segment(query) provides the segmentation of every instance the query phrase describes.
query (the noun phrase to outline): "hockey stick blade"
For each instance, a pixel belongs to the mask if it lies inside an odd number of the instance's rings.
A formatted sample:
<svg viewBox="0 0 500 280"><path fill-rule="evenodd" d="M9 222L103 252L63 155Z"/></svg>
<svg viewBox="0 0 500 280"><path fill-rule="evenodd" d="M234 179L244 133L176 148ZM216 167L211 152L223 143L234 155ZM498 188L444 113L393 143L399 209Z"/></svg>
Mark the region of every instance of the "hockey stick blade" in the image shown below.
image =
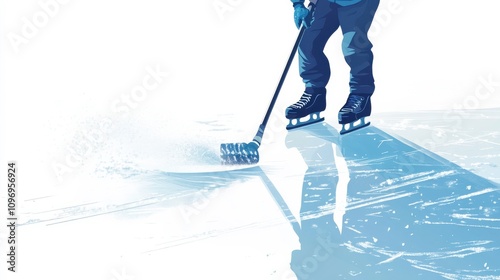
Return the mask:
<svg viewBox="0 0 500 280"><path fill-rule="evenodd" d="M221 164L225 165L246 165L257 164L259 161L258 144L254 142L248 143L224 143L220 145Z"/></svg>

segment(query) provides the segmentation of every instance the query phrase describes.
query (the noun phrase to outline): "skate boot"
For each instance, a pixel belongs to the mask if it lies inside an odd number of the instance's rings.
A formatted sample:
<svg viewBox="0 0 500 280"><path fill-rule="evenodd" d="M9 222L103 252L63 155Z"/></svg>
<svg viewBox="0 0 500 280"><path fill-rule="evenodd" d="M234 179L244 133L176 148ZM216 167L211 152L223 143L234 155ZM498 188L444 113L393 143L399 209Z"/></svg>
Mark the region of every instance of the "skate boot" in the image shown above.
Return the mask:
<svg viewBox="0 0 500 280"><path fill-rule="evenodd" d="M286 128L289 130L322 121L325 119L320 117L320 113L326 109L326 91L324 91L320 93L312 93L304 92L299 101L289 106L286 110L285 114L286 118L290 120Z"/></svg>
<svg viewBox="0 0 500 280"><path fill-rule="evenodd" d="M342 124L342 129L339 134L345 134L367 126L371 123L365 121L365 117L370 116L371 112L371 108L370 95L362 95L350 94L347 101L344 106L340 109L338 117L339 124Z"/></svg>

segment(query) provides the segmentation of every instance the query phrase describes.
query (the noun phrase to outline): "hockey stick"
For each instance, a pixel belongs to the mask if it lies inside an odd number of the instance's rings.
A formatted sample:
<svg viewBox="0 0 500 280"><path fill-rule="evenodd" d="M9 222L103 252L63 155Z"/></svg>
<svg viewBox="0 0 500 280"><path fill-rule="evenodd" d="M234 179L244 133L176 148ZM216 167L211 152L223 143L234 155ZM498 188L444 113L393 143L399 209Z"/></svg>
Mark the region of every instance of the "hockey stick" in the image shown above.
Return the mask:
<svg viewBox="0 0 500 280"><path fill-rule="evenodd" d="M280 91L282 87L300 42L305 29L305 25L302 25L285 67L278 83L278 85L274 93L273 97L262 122L259 127L257 132L252 141L248 143L222 143L220 147L220 152L222 164L234 165L235 164L255 164L259 162L259 156L258 149L262 141L263 134ZM312 14L315 5L310 5L310 10Z"/></svg>

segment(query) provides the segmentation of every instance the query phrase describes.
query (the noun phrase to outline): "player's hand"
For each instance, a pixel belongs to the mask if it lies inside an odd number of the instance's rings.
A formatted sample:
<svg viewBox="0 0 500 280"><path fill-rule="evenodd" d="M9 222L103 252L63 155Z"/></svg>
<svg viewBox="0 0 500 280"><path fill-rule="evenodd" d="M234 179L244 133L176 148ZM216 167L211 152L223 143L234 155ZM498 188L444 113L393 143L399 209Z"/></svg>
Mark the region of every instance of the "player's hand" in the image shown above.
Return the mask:
<svg viewBox="0 0 500 280"><path fill-rule="evenodd" d="M310 10L305 7L303 3L298 3L294 5L294 20L297 27L299 29L302 23L306 28L310 27L314 19Z"/></svg>

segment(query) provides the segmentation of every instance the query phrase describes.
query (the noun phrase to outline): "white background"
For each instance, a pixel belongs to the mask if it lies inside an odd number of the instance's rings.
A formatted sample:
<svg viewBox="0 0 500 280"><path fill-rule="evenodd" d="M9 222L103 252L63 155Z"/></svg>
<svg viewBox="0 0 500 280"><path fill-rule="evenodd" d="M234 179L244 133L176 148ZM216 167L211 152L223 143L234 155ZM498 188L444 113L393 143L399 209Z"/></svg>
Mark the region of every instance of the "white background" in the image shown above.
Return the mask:
<svg viewBox="0 0 500 280"><path fill-rule="evenodd" d="M100 156L107 156L108 163L119 165L128 160L140 165L144 157L157 158L147 168L167 169L172 156L183 157L180 146L195 143L216 143L220 139L209 140L191 121L217 121L218 114L233 114L232 123L226 124L249 138L260 121L276 85L297 33L293 20L292 4L287 0L259 1L242 0L140 1L97 0L55 2L46 0L36 1L1 0L0 5L0 125L1 163L14 159L19 162L24 199L50 192L90 184L92 180L78 181L78 174L94 171ZM374 113L437 110L496 108L500 107L500 61L498 33L500 3L496 0L461 1L443 0L383 0L371 29L375 55L374 70L377 88L373 100ZM121 134L116 141L94 141L91 155L66 174L62 182L54 171L54 164L67 164L67 157L82 135L103 125L104 120L114 120L114 133ZM334 116L348 94L348 70L340 50L341 35L336 33L326 47L332 67L332 78L328 88L329 115ZM135 86L141 85L148 68L158 68L169 74L155 90L148 91L146 97L134 103L136 107L125 114L116 111L113 106L124 95L130 97ZM284 108L300 96L303 87L294 62L276 108L276 117L282 117ZM47 17L43 3L56 3ZM28 23L36 25L27 36L23 33ZM482 80L494 81L486 92ZM2 190L2 206L5 200Z"/></svg>

